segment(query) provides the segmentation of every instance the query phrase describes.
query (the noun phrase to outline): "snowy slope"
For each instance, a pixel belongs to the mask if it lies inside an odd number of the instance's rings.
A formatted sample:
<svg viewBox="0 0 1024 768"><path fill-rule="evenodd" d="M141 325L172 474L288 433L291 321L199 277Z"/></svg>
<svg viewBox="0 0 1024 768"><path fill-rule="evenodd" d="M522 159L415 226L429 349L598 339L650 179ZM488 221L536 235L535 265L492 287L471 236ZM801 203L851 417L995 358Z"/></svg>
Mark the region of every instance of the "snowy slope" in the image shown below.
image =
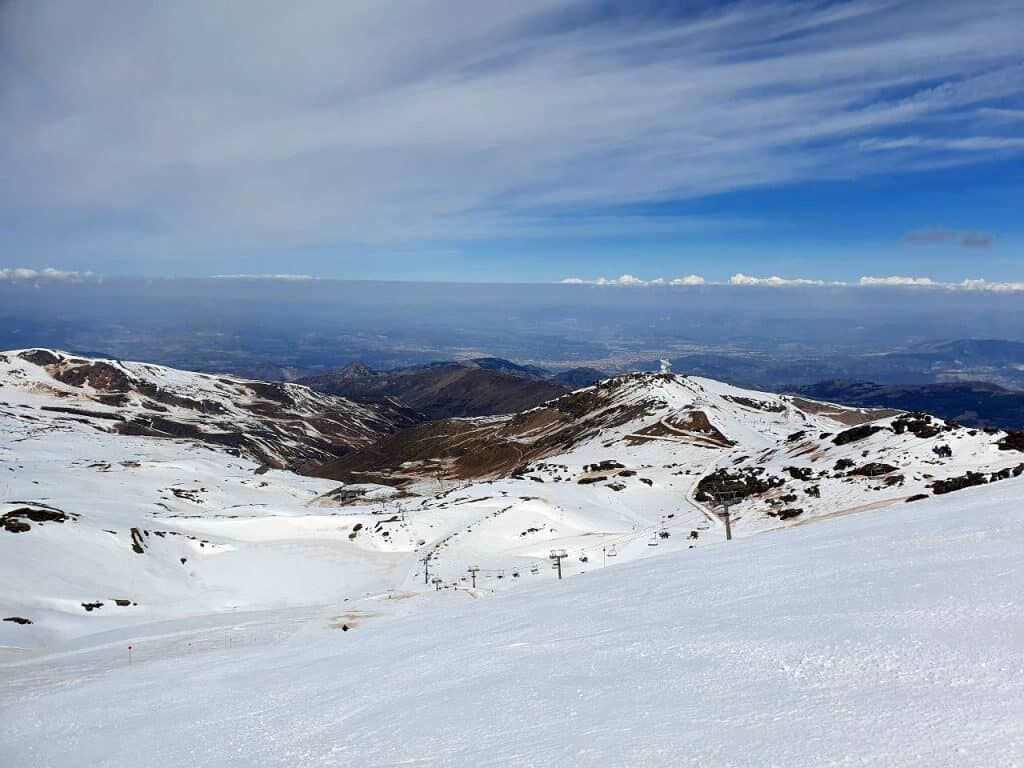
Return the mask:
<svg viewBox="0 0 1024 768"><path fill-rule="evenodd" d="M320 394L299 385L262 382L183 371L145 363L84 358L53 350L33 349L0 353L0 413L37 424L41 429L73 423L89 424L99 431L187 440L217 447L279 468L332 459L350 448L363 445L408 422L408 415L391 408L361 404L339 397Z"/></svg>
<svg viewBox="0 0 1024 768"><path fill-rule="evenodd" d="M311 609L380 594L414 595L473 587L468 566L479 565L474 596L486 597L511 588L556 580L548 554L564 548L563 572L568 577L667 552L690 556L725 537L715 500L701 500L702 479L719 470L761 472L771 487L743 498L732 510L736 538L893 504L933 492L934 484L972 472L985 481L1009 482L1024 457L1016 450L1000 450L1002 436L919 419L898 430L902 418L737 389L704 379L653 374L619 377L515 417L438 423L426 445L445 444L435 430L452 432L469 446L459 453L449 441L439 459L406 463L397 471L411 481L404 489L346 484L268 469L260 457L218 441L125 433L109 426L129 423L150 407L155 386L173 419L211 431L218 428L196 403L214 399L241 435L269 447L268 430L288 429L275 451L304 452L302 398L312 397L313 414L326 405L302 388L288 389L290 415L267 408L261 385L135 364L84 362L58 352L6 353L0 381L0 618L31 621L0 621L0 654L64 649L87 637L160 622L284 608ZM521 457L510 470L475 479L459 477L458 469L478 457L501 452ZM850 424L868 426L870 434L836 444ZM863 467L887 463L886 474L857 474ZM950 445L952 456L936 456L934 446Z"/></svg>
<svg viewBox="0 0 1024 768"><path fill-rule="evenodd" d="M463 590L431 593L417 600L372 601L300 614L286 610L234 617L218 627L178 621L151 628L149 635L111 634L89 647L0 666L0 752L5 766L349 766L894 766L1008 766L1024 764L1024 521L1018 511L1024 480L1011 479L982 488L638 562L558 583L549 581L489 600L474 600ZM340 609L364 612L353 630L342 633L333 617ZM126 643L135 642L134 664L127 666Z"/></svg>
<svg viewBox="0 0 1024 768"><path fill-rule="evenodd" d="M425 544L417 548L421 558L430 558L430 576L440 576L446 584L467 584L466 566L477 563L483 569L479 582L492 589L546 577L552 548L567 549L564 571L573 574L657 553L693 549L725 535L717 500L701 493L701 480L717 471L769 481L767 489L737 499L731 511L733 534L738 537L930 496L940 483L975 472L977 482L1000 482L1024 470L1022 453L1000 448L1006 434L959 428L936 419L872 412L745 390L702 378L645 374L621 377L558 399L547 407L509 418L445 422L413 446L443 445L436 459L419 452L419 461L405 461L394 471L411 482L405 489L427 497L389 505L388 510L404 509L409 520L401 526ZM480 479L460 478L481 454L506 455L511 444L528 460ZM418 568L402 586L415 589L424 569ZM952 455L936 456L935 447L948 446Z"/></svg>

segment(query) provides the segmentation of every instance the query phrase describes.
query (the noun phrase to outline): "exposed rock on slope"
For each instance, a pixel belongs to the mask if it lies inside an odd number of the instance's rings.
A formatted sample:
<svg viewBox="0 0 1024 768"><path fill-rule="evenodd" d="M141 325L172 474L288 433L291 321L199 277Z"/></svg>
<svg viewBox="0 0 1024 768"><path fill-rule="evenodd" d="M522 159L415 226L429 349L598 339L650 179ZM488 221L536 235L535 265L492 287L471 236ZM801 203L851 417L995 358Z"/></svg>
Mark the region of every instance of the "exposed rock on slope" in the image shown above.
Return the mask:
<svg viewBox="0 0 1024 768"><path fill-rule="evenodd" d="M631 377L621 377L603 382L594 387L565 394L536 408L509 416L472 419L445 419L402 430L348 456L311 471L317 476L354 481L397 483L443 473L447 476L465 479L509 475L528 462L568 451L581 441L598 436L602 429L621 426L651 416L661 404L657 399L631 396L625 391L630 389Z"/></svg>
<svg viewBox="0 0 1024 768"><path fill-rule="evenodd" d="M43 348L0 354L0 383L6 393L16 392L24 397L18 405L18 415L29 419L32 408L47 412L47 419L87 421L100 429L128 435L185 439L230 450L275 467L298 466L310 462L325 462L416 420L413 414L396 406L359 404L340 397L318 393L294 384L270 383L181 371L149 364L82 358Z"/></svg>
<svg viewBox="0 0 1024 768"><path fill-rule="evenodd" d="M633 374L603 381L513 416L438 421L403 430L314 470L317 475L345 481L396 484L412 489L436 482L439 489L472 481L527 481L533 494L554 498L555 486L565 483L620 495L619 504L643 506L657 502L666 511L686 502L688 492L708 509L726 501L733 505L734 521L751 530L884 503L893 503L925 493L942 493L982 482L995 482L1020 473L1012 436L965 428L925 414L852 408L800 398L748 391L706 379L665 374ZM536 483L549 486L538 493Z"/></svg>
<svg viewBox="0 0 1024 768"><path fill-rule="evenodd" d="M384 401L390 399L421 413L430 420L457 416L479 416L514 413L528 409L566 392L565 387L531 377L532 368L515 365L486 357L480 362L448 363L376 373L360 363L354 363L337 372L304 378L298 382L318 391L366 401Z"/></svg>
<svg viewBox="0 0 1024 768"><path fill-rule="evenodd" d="M515 415L442 420L405 429L370 443L377 430L395 426L380 411L298 387L191 374L163 368L30 350L0 360L0 478L0 616L23 617L32 624L0 623L0 645L47 644L59 635L99 631L140 621L282 605L321 605L394 589L406 594L435 589L432 580L462 589L469 564L478 564L481 594L551 577L550 548L567 549L566 576L670 551L683 553L723 539L720 504L729 503L736 538L828 517L938 496L975 485L1004 484L1023 472L1020 437L968 429L924 415L864 410L740 389L711 380L663 374L637 374L610 379ZM346 484L267 468L267 463L299 462L310 457L325 459L320 474L359 483Z"/></svg>

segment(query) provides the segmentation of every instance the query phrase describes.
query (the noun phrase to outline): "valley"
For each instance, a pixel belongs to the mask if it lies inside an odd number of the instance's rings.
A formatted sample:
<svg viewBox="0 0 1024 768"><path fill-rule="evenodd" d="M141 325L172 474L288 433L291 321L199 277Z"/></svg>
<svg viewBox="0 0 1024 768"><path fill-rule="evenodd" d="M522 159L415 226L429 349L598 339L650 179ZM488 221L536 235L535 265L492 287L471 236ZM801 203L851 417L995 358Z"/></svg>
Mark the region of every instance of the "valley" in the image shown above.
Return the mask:
<svg viewBox="0 0 1024 768"><path fill-rule="evenodd" d="M294 385L273 385L138 364L78 358L48 349L5 353L0 368L0 411L5 439L0 455L2 581L0 639L8 654L52 649L85 636L172 619L286 607L354 604L373 596L459 590L479 598L556 578L550 554L565 550L559 565L565 578L665 553L685 554L723 540L726 504L735 538L867 509L905 505L970 486L1002 482L1024 471L1020 444L1005 433L960 427L926 415L838 406L802 398L754 392L695 377L642 372L608 379L519 413L403 424L401 408L361 404Z"/></svg>

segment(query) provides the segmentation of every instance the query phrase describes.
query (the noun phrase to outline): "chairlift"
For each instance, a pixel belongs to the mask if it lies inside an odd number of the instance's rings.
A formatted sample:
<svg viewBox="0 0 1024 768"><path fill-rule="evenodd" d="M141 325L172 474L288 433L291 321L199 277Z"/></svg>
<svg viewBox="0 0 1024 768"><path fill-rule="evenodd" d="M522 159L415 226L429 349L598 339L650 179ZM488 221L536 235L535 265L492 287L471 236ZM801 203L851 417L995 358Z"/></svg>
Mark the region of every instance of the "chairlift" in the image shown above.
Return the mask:
<svg viewBox="0 0 1024 768"><path fill-rule="evenodd" d="M538 574L539 572L539 566L537 563L533 563L535 564L532 564L530 570L531 574Z"/></svg>
<svg viewBox="0 0 1024 768"><path fill-rule="evenodd" d="M587 554L586 554L584 550L580 550L579 556L578 560L582 563L586 563L589 562L589 558Z"/></svg>
<svg viewBox="0 0 1024 768"><path fill-rule="evenodd" d="M519 578L521 573L517 570L513 570L511 574L513 578Z"/></svg>
<svg viewBox="0 0 1024 768"><path fill-rule="evenodd" d="M663 529L658 533L658 537L663 540L667 539L671 536L670 535L669 531Z"/></svg>
<svg viewBox="0 0 1024 768"><path fill-rule="evenodd" d="M606 555L608 557L616 557L617 555L616 545L613 545L608 548Z"/></svg>
<svg viewBox="0 0 1024 768"><path fill-rule="evenodd" d="M657 535L654 535L650 541L648 542L648 546L655 547L659 545L659 543Z"/></svg>

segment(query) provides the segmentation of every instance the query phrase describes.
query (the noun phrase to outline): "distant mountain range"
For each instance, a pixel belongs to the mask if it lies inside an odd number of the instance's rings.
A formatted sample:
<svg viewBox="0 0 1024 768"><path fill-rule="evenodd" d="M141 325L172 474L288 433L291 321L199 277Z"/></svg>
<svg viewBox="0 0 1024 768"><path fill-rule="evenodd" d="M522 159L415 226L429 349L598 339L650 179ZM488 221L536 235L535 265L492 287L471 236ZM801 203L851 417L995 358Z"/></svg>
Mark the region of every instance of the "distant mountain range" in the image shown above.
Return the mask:
<svg viewBox="0 0 1024 768"><path fill-rule="evenodd" d="M930 413L974 427L1024 428L1024 392L982 379L988 376L1003 379L1024 360L1024 344L993 340L959 340L922 344L907 350L875 356L863 369L866 374L883 373L881 383L841 375L810 384L799 382L814 374L814 367L798 366L798 370L781 366L766 378L773 380L792 372L794 384L777 383L766 388L846 405ZM543 367L495 357L483 357L469 360L440 362L388 371L376 371L358 361L337 371L301 378L296 382L321 392L370 403L391 404L420 414L422 420L501 415L534 408L567 392L592 385L609 375L597 369L583 366L556 373ZM756 359L739 357L730 360L721 357L712 365L694 365L694 357L684 361L676 369L688 373L709 371L723 379L747 384L749 367ZM937 377L952 378L965 377L963 381L928 381ZM902 369L906 381L892 383ZM973 374L980 380L966 379Z"/></svg>
<svg viewBox="0 0 1024 768"><path fill-rule="evenodd" d="M741 386L779 391L788 387L812 385L819 381L842 380L900 386L966 382L986 382L1011 389L1024 389L1024 343L997 339L959 339L921 342L897 348L869 350L815 349L799 346L793 348L747 349L698 348L686 354L671 357L675 372L711 377Z"/></svg>
<svg viewBox="0 0 1024 768"><path fill-rule="evenodd" d="M297 383L326 394L338 395L365 402L390 402L421 413L427 419L485 416L517 412L530 409L576 388L589 385L605 377L601 371L588 368L573 369L556 374L538 366L518 364L501 358L487 357L465 361L444 362L380 372L373 370L361 362L355 362L337 371L298 379Z"/></svg>
<svg viewBox="0 0 1024 768"><path fill-rule="evenodd" d="M829 380L810 385L790 388L786 391L816 399L863 407L878 407L929 413L970 426L1015 429L1024 428L1024 393L984 382L964 382L898 386L846 380Z"/></svg>

